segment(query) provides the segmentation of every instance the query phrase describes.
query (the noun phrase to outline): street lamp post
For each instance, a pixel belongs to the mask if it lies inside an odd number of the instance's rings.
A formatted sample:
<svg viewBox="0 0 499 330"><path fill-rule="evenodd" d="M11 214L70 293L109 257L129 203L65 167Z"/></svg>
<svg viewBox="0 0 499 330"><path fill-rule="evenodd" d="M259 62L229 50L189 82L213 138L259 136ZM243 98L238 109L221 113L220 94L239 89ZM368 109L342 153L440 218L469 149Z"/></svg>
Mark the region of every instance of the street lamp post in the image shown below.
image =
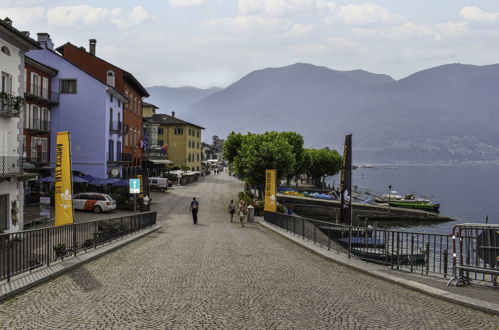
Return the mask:
<svg viewBox="0 0 499 330"><path fill-rule="evenodd" d="M388 196L389 202L389 208L391 205L390 206L391 199L391 191L392 187L393 186L389 185L389 192Z"/></svg>

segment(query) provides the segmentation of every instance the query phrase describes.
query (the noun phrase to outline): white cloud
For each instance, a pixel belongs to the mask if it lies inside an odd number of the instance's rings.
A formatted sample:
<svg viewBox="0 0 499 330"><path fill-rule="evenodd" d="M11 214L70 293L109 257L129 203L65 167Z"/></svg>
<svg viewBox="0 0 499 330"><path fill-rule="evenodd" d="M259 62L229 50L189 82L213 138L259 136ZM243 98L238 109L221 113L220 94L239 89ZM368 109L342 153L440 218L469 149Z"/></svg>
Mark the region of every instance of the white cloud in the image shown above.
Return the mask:
<svg viewBox="0 0 499 330"><path fill-rule="evenodd" d="M363 24L382 23L386 24L399 22L402 20L402 16L398 14L393 14L385 8L372 4L366 3L368 4L354 5L350 5L342 6L339 10L337 17L347 24L357 24L361 25Z"/></svg>
<svg viewBox="0 0 499 330"><path fill-rule="evenodd" d="M317 0L316 3L317 8L322 10L326 10L331 12L335 12L337 10L337 6L334 2L325 0Z"/></svg>
<svg viewBox="0 0 499 330"><path fill-rule="evenodd" d="M267 15L277 16L282 15L288 13L295 13L300 12L308 8L312 8L315 6L316 0L238 0L238 7L241 14L263 13Z"/></svg>
<svg viewBox="0 0 499 330"><path fill-rule="evenodd" d="M464 20L469 21L487 23L493 23L497 21L499 21L499 13L493 13L485 11L475 6L465 6L467 7L463 7L460 11L460 15Z"/></svg>
<svg viewBox="0 0 499 330"><path fill-rule="evenodd" d="M408 22L401 25L381 28L372 28L368 29L364 28L358 28L353 30L358 36L376 40L382 39L389 40L399 40L422 39L442 40L461 36L469 32L468 25L462 22L451 22L431 24L429 23L422 23Z"/></svg>
<svg viewBox="0 0 499 330"><path fill-rule="evenodd" d="M25 8L27 7L0 8L1 15L2 15L1 19L8 17L13 21L13 25L17 27L20 25L25 25L34 22L32 21L43 19L45 15L46 11L44 7L39 6L35 7Z"/></svg>
<svg viewBox="0 0 499 330"><path fill-rule="evenodd" d="M155 18L150 14L141 6L136 6L128 13L126 15L114 18L111 18L111 22L118 26L119 28L123 29L135 27L148 20L155 20Z"/></svg>
<svg viewBox="0 0 499 330"><path fill-rule="evenodd" d="M281 19L272 17L268 17L253 15L247 16L237 16L232 18L230 17L208 20L202 24L203 28L219 30L224 31L228 31L232 33L236 33L243 32L274 28L280 25L285 23L285 21Z"/></svg>
<svg viewBox="0 0 499 330"><path fill-rule="evenodd" d="M173 8L198 6L205 4L207 0L169 0L170 4Z"/></svg>
<svg viewBox="0 0 499 330"><path fill-rule="evenodd" d="M315 26L310 24L296 24L292 25L289 32L289 36L298 38L306 35L309 34L315 30Z"/></svg>
<svg viewBox="0 0 499 330"><path fill-rule="evenodd" d="M49 23L53 25L64 25L81 24L88 25L96 23L103 19L108 19L119 16L122 12L122 9L118 8L113 9L101 8L95 8L85 5L80 5L78 6L64 6L52 8L47 11L47 18Z"/></svg>

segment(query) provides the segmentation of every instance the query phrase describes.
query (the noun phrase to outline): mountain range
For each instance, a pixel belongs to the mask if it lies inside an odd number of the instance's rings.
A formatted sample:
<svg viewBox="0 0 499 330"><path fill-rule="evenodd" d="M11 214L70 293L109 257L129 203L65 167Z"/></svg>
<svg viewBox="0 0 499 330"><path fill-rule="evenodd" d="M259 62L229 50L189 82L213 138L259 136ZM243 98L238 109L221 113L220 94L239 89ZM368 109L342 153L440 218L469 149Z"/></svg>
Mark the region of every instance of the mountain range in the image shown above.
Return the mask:
<svg viewBox="0 0 499 330"><path fill-rule="evenodd" d="M172 104L181 99L183 107L179 117L207 128L203 135L209 137L215 134L223 137L232 131L259 133L270 130L295 130L304 136L306 147L335 147L341 154L345 134L353 133L354 162L440 162L499 161L499 64L483 66L449 64L421 71L397 81L388 75L371 73L363 70L340 71L304 63L299 63L288 66L254 71L224 89L216 89L192 91L193 98L168 95L155 88L149 90L153 98L160 98Z"/></svg>

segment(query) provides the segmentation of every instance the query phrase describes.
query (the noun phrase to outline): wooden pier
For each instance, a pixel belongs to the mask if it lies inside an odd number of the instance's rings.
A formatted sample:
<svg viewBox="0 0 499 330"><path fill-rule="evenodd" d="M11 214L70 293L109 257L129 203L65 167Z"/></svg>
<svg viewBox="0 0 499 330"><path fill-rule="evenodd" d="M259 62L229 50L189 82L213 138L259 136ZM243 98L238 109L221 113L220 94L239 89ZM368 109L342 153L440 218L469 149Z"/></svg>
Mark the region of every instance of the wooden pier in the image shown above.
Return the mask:
<svg viewBox="0 0 499 330"><path fill-rule="evenodd" d="M434 213L420 210L401 208L385 205L357 203L352 203L353 209L353 220L384 221L395 221L399 222L410 221L417 221L440 222L453 221L455 219ZM283 204L292 208L294 212L302 216L317 219L335 219L340 217L340 202L333 200L324 200L311 198L307 197L278 194L277 198L280 204Z"/></svg>

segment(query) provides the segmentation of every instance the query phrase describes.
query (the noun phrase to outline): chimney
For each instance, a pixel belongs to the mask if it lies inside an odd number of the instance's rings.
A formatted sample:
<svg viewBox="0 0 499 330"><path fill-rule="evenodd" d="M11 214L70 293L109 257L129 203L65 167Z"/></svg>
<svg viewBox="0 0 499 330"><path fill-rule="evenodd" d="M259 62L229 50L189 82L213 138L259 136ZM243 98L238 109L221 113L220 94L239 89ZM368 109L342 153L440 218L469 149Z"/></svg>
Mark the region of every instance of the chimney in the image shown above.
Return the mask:
<svg viewBox="0 0 499 330"><path fill-rule="evenodd" d="M175 117L175 111L172 111L172 117Z"/></svg>
<svg viewBox="0 0 499 330"><path fill-rule="evenodd" d="M54 45L48 33L37 33L37 40L42 47L47 49L52 50L54 49Z"/></svg>
<svg viewBox="0 0 499 330"><path fill-rule="evenodd" d="M82 46L78 48L80 48L80 49L86 52L86 48Z"/></svg>
<svg viewBox="0 0 499 330"><path fill-rule="evenodd" d="M4 22L10 26L12 26L13 21L8 17L7 16L4 20Z"/></svg>
<svg viewBox="0 0 499 330"><path fill-rule="evenodd" d="M95 39L89 39L89 50L90 54L91 54L95 56L96 54L96 46L97 40Z"/></svg>
<svg viewBox="0 0 499 330"><path fill-rule="evenodd" d="M26 36L26 37L30 37L30 32L28 31L22 31L20 32Z"/></svg>

